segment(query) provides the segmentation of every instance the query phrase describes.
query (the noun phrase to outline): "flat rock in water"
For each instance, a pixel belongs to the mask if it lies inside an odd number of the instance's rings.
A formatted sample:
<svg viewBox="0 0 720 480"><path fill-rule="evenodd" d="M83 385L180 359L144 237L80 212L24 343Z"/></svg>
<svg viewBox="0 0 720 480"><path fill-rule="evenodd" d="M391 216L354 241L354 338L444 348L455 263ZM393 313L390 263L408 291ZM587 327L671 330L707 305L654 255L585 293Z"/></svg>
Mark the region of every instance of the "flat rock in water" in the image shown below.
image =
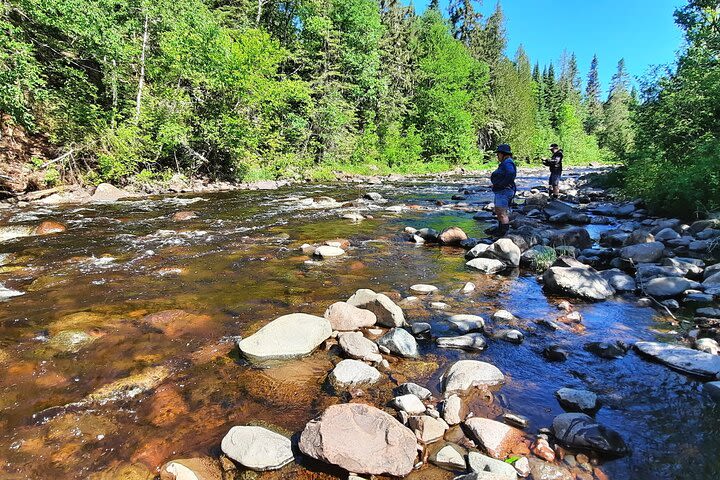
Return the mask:
<svg viewBox="0 0 720 480"><path fill-rule="evenodd" d="M417 441L414 433L388 414L374 407L364 404L352 403L334 405L327 408L321 417L308 423L300 436L299 447L300 451L312 458L338 466L348 471L358 474L405 476L412 470L415 463Z"/></svg>
<svg viewBox="0 0 720 480"><path fill-rule="evenodd" d="M366 309L362 309L345 302L336 302L327 309L324 316L330 323L334 330L343 331L351 331L375 325L377 318L374 313Z"/></svg>
<svg viewBox="0 0 720 480"><path fill-rule="evenodd" d="M441 348L453 348L471 351L483 351L486 347L486 341L481 333L472 333L454 337L441 337L436 339L437 346Z"/></svg>
<svg viewBox="0 0 720 480"><path fill-rule="evenodd" d="M685 291L693 287L694 283L684 278L676 277L660 277L658 278L653 278L644 284L644 289L647 294L655 297L664 298L679 296Z"/></svg>
<svg viewBox="0 0 720 480"><path fill-rule="evenodd" d="M294 458L290 439L279 434L261 427L253 426L236 426L231 428L221 442L221 449L227 456L249 469L260 471L273 470L278 469L291 462Z"/></svg>
<svg viewBox="0 0 720 480"><path fill-rule="evenodd" d="M391 327L398 327L406 325L405 318L402 309L384 294L380 294L368 289L360 289L348 299L347 303L357 307L371 311L375 314L379 325Z"/></svg>
<svg viewBox="0 0 720 480"><path fill-rule="evenodd" d="M279 317L263 327L256 333L240 341L238 347L245 357L252 361L259 361L275 359L284 359L301 357L309 354L332 334L332 328L329 321L324 318L306 314L297 313Z"/></svg>
<svg viewBox="0 0 720 480"><path fill-rule="evenodd" d="M523 333L518 330L514 329L502 329L493 332L493 338L494 338L515 344L519 344L523 343L524 339Z"/></svg>
<svg viewBox="0 0 720 480"><path fill-rule="evenodd" d="M614 295L615 291L606 280L593 270L588 268L573 267L569 268L557 267L552 267L547 270L543 276L544 288L551 292L567 294L573 296L596 301L604 300Z"/></svg>
<svg viewBox="0 0 720 480"><path fill-rule="evenodd" d="M222 478L222 472L217 462L210 458L191 458L187 459L178 459L167 462L160 470L160 480L218 480Z"/></svg>
<svg viewBox="0 0 720 480"><path fill-rule="evenodd" d="M323 245L315 249L314 255L323 258L329 258L341 256L347 253L342 248L335 246Z"/></svg>
<svg viewBox="0 0 720 480"><path fill-rule="evenodd" d="M472 388L480 386L492 386L500 384L504 382L504 376L498 368L488 363L475 360L461 360L454 363L443 376L443 381L444 391L446 394L466 392Z"/></svg>
<svg viewBox="0 0 720 480"><path fill-rule="evenodd" d="M556 393L556 397L563 408L570 412L574 412L591 413L597 410L598 406L597 399L597 395L589 391L566 388L561 388Z"/></svg>
<svg viewBox="0 0 720 480"><path fill-rule="evenodd" d="M361 361L352 359L345 359L338 363L329 375L329 382L336 388L344 388L375 383L381 379L381 373L373 367L368 365Z"/></svg>
<svg viewBox="0 0 720 480"><path fill-rule="evenodd" d="M501 261L496 259L484 258L477 258L467 262L466 265L472 268L479 270L484 273L488 274L492 274L497 273L506 269L506 265Z"/></svg>
<svg viewBox="0 0 720 480"><path fill-rule="evenodd" d="M414 295L427 295L438 291L438 288L432 285L422 284L411 285L410 290Z"/></svg>
<svg viewBox="0 0 720 480"><path fill-rule="evenodd" d="M475 417L466 420L465 424L479 443L491 457L503 459L508 455L517 444L523 441L523 436L522 431L500 422L484 418Z"/></svg>
<svg viewBox="0 0 720 480"><path fill-rule="evenodd" d="M633 346L642 354L650 357L674 369L687 373L711 379L716 379L720 378L720 356L714 355L678 345L656 342L638 342Z"/></svg>
<svg viewBox="0 0 720 480"><path fill-rule="evenodd" d="M411 358L419 356L417 342L413 336L405 330L401 328L394 328L377 340L377 344L381 346L387 348L390 352L400 356Z"/></svg>
<svg viewBox="0 0 720 480"><path fill-rule="evenodd" d="M481 474L487 472L492 474L493 476L484 477L484 476L476 477L479 479L510 480L517 480L517 474L515 468L510 464L505 462L474 451L468 452L468 463L469 469L476 473L480 473Z"/></svg>
<svg viewBox="0 0 720 480"><path fill-rule="evenodd" d="M483 330L485 323L484 319L480 316L467 314L459 314L457 315L453 315L447 318L447 321L451 323L458 330L462 333L469 333Z"/></svg>
<svg viewBox="0 0 720 480"><path fill-rule="evenodd" d="M717 308L708 307L704 308L700 308L696 310L696 316L707 317L712 318L716 318L720 319L720 308Z"/></svg>
<svg viewBox="0 0 720 480"><path fill-rule="evenodd" d="M552 429L555 436L559 442L571 448L588 449L603 454L614 456L623 456L630 453L629 449L622 438L617 432L599 424L588 415L581 413L566 413L557 416L553 421Z"/></svg>

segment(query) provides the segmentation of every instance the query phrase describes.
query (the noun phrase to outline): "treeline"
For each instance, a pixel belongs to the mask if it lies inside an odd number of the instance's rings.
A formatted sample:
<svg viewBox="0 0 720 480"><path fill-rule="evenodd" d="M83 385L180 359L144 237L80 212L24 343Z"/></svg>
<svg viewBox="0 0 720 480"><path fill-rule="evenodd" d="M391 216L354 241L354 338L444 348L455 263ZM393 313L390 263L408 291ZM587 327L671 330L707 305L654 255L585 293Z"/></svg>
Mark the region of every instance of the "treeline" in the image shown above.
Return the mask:
<svg viewBox="0 0 720 480"><path fill-rule="evenodd" d="M716 0L690 0L686 6L677 10L675 16L677 24L685 30L686 45L673 68L645 81L642 90L643 103L634 111L635 138L633 147L626 158L627 169L621 177L621 184L629 195L644 197L654 209L685 218L701 217L720 208L720 6Z"/></svg>
<svg viewBox="0 0 720 480"><path fill-rule="evenodd" d="M512 59L505 57L506 35L501 7L485 19L479 12L479 1L451 0L448 12L440 12L437 0L421 15L397 0L136 0L6 0L0 3L0 111L29 131L45 133L63 159L52 164L61 173L82 171L86 182L153 179L177 172L248 180L344 169L372 168L399 171L424 171L458 165L478 165L499 142L511 142L520 160L535 160L546 153L549 142L563 145L568 160L580 163L622 157L634 142L630 114L637 100L621 60L606 99L602 94L595 57L585 86L573 54L565 55L559 65L535 66L521 47Z"/></svg>

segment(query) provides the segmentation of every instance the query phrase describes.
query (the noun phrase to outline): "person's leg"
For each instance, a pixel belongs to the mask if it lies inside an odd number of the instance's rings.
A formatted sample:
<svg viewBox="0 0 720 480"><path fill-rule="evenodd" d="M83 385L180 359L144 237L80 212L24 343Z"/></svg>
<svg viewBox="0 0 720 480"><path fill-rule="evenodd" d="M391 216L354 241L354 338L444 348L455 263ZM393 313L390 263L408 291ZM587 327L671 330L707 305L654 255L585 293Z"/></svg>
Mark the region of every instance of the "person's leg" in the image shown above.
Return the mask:
<svg viewBox="0 0 720 480"><path fill-rule="evenodd" d="M552 198L558 198L559 194L559 175L556 173L551 173L549 183L549 189Z"/></svg>

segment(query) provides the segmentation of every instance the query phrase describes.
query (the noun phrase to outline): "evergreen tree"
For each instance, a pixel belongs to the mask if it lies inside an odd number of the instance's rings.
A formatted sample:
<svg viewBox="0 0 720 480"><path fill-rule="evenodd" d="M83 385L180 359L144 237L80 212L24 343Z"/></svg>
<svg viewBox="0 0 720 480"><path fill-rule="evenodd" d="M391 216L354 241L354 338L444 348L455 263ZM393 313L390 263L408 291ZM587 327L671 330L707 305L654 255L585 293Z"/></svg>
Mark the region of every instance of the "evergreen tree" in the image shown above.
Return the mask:
<svg viewBox="0 0 720 480"><path fill-rule="evenodd" d="M534 153L533 140L535 136L536 122L536 93L529 58L521 45L517 50L514 62L506 59L498 67L502 70L498 76L498 82L496 99L498 104L498 113L503 125L502 138L513 146L514 152L518 158L529 160Z"/></svg>
<svg viewBox="0 0 720 480"><path fill-rule="evenodd" d="M439 4L439 0L431 0L428 7L428 10L434 10L439 11L440 9Z"/></svg>
<svg viewBox="0 0 720 480"><path fill-rule="evenodd" d="M634 136L630 114L631 97L630 92L630 80L625 67L624 58L618 62L617 70L611 81L611 88L608 99L604 106L604 125L600 136L601 144L609 149L617 156L621 158L626 155L632 145Z"/></svg>
<svg viewBox="0 0 720 480"><path fill-rule="evenodd" d="M479 48L478 57L490 66L492 72L493 68L501 59L507 43L504 22L504 14L498 1L494 12L488 19L483 29L482 39L479 43Z"/></svg>
<svg viewBox="0 0 720 480"><path fill-rule="evenodd" d="M594 54L590 67L587 79L587 83L585 91L584 101L586 113L585 122L585 129L588 134L593 134L602 128L603 112L601 98L601 86L598 71L598 57Z"/></svg>
<svg viewBox="0 0 720 480"><path fill-rule="evenodd" d="M451 0L448 9L449 16L453 29L453 33L456 39L460 41L474 54L478 51L482 40L482 15L475 11L472 0Z"/></svg>

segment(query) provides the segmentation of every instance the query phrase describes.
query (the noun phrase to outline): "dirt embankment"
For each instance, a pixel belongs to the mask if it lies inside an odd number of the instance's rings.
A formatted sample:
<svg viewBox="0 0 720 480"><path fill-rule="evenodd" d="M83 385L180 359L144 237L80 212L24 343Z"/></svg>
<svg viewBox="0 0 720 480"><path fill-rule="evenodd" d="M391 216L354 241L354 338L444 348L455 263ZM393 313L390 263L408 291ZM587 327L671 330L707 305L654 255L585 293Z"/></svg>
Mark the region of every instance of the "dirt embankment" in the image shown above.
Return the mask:
<svg viewBox="0 0 720 480"><path fill-rule="evenodd" d="M45 174L42 168L33 168L33 161L37 162L40 167L53 157L54 149L46 136L39 134L31 134L22 127L14 124L8 115L0 113L0 199L16 194L38 190L46 187Z"/></svg>

